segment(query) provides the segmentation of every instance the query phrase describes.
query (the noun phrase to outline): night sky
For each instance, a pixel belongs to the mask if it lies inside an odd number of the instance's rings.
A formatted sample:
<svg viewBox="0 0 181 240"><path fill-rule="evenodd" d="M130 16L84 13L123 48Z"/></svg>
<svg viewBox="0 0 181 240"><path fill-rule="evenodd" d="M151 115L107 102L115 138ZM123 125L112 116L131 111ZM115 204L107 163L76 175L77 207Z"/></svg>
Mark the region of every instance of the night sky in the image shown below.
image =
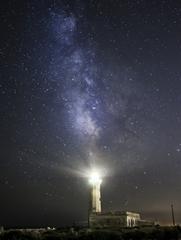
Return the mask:
<svg viewBox="0 0 181 240"><path fill-rule="evenodd" d="M9 226L57 226L68 225L87 219L89 188L87 176L93 167L100 170L103 179L102 190L102 203L104 211L115 210L139 211L145 219L157 219L162 223L171 223L170 204L174 203L176 223L181 222L181 67L181 0L92 0L80 1L57 0L21 1L9 0L1 2L0 26L1 31L0 44L0 207L0 225Z"/></svg>

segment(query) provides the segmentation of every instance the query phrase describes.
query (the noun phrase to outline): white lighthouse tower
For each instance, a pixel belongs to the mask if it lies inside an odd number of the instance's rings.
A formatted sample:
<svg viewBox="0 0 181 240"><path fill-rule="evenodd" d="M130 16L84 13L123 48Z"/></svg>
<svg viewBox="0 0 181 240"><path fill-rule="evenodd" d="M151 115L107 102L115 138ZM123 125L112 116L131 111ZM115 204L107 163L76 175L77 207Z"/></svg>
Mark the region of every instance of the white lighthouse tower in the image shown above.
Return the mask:
<svg viewBox="0 0 181 240"><path fill-rule="evenodd" d="M91 188L90 205L90 213L100 213L101 211L101 194L100 189L102 181L102 180L97 172L93 172L90 177L89 182L91 184Z"/></svg>

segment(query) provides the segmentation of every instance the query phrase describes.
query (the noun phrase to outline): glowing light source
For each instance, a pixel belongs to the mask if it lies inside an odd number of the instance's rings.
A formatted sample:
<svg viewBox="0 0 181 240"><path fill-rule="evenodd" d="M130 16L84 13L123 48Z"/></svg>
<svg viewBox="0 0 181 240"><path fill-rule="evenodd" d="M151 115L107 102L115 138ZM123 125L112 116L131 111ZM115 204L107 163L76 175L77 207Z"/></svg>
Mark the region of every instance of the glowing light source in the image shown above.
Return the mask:
<svg viewBox="0 0 181 240"><path fill-rule="evenodd" d="M92 171L94 172L91 172L89 179L89 183L91 184L95 184L99 183L99 185L102 181L102 180L99 173L96 171Z"/></svg>

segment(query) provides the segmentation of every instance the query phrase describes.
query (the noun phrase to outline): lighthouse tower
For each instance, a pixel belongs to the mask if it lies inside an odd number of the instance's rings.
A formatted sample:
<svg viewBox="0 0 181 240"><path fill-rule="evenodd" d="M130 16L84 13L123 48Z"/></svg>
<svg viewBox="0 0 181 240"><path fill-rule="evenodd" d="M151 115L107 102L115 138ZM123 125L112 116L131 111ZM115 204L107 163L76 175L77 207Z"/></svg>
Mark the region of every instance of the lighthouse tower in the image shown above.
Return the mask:
<svg viewBox="0 0 181 240"><path fill-rule="evenodd" d="M91 184L91 188L90 203L90 210L89 208L90 213L100 213L101 211L101 194L100 189L102 181L102 180L97 172L93 172L90 177L89 182Z"/></svg>

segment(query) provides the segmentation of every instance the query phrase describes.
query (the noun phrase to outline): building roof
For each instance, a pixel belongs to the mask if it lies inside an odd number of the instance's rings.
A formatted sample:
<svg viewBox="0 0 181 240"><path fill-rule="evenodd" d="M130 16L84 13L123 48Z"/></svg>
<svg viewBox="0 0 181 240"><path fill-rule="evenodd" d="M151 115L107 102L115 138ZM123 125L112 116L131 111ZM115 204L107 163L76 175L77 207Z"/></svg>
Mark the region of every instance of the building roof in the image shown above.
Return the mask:
<svg viewBox="0 0 181 240"><path fill-rule="evenodd" d="M127 211L110 211L108 212L104 212L96 213L92 213L100 216L114 216L112 215L117 216L124 216L122 215L127 216L138 217L141 215L138 213Z"/></svg>

